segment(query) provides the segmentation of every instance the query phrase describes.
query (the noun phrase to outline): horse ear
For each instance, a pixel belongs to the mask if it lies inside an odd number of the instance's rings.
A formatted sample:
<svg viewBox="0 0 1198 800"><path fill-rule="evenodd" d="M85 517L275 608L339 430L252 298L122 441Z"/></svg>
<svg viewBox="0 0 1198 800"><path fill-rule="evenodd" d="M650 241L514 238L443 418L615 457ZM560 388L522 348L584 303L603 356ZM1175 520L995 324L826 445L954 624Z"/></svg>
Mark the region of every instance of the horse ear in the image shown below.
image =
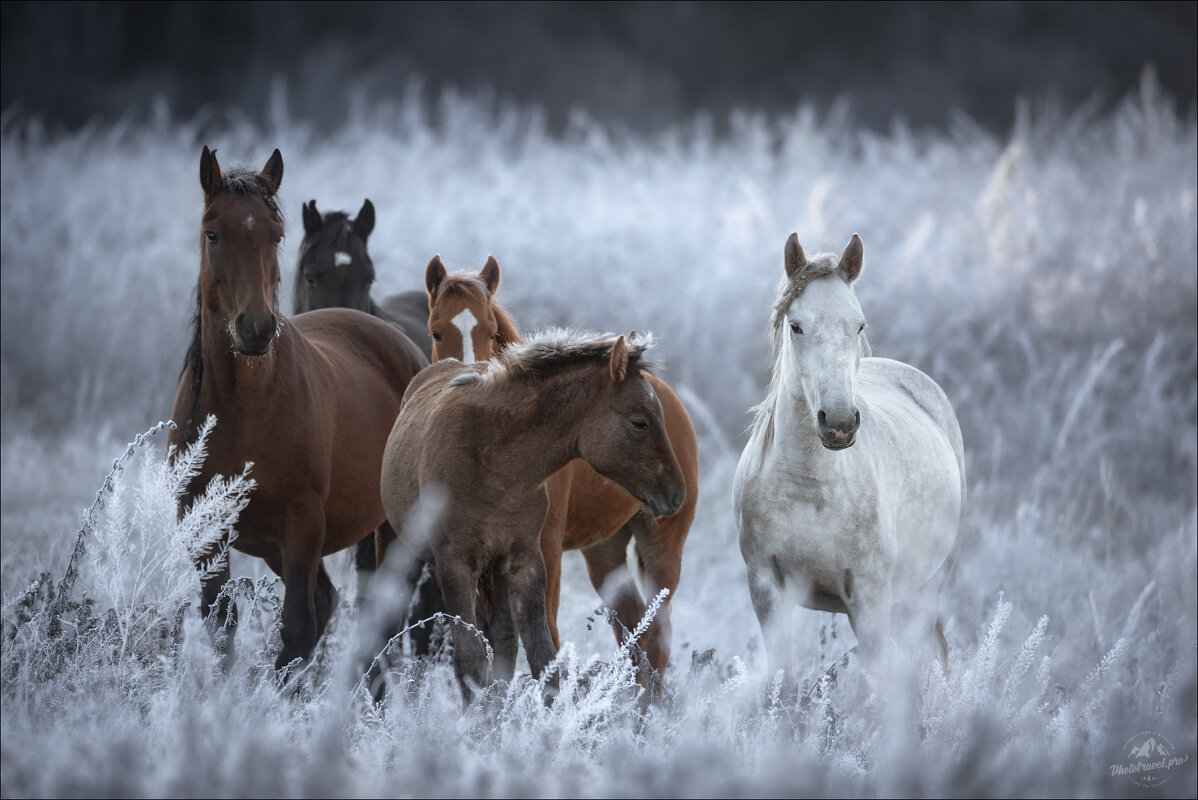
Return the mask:
<svg viewBox="0 0 1198 800"><path fill-rule="evenodd" d="M614 383L620 383L624 381L627 376L628 358L628 352L625 343L624 337L620 336L613 346L609 365L611 378Z"/></svg>
<svg viewBox="0 0 1198 800"><path fill-rule="evenodd" d="M791 234L786 243L785 248L785 269L788 277L793 276L795 272L803 268L807 264L804 252L799 243L796 232Z"/></svg>
<svg viewBox="0 0 1198 800"><path fill-rule="evenodd" d="M303 222L306 235L311 235L319 231L323 224L323 219L315 204L314 199L303 205Z"/></svg>
<svg viewBox="0 0 1198 800"><path fill-rule="evenodd" d="M447 271L438 254L431 259L426 269L426 288L429 296L430 306L434 295L437 288L447 275Z"/></svg>
<svg viewBox="0 0 1198 800"><path fill-rule="evenodd" d="M352 224L353 230L364 242L373 230L375 225L375 211L372 202L367 198Z"/></svg>
<svg viewBox="0 0 1198 800"><path fill-rule="evenodd" d="M216 150L211 150L205 145L201 154L200 169L200 182L205 195L205 200L209 201L220 191L223 181L221 171L216 158Z"/></svg>
<svg viewBox="0 0 1198 800"><path fill-rule="evenodd" d="M279 189L283 175L283 161L280 151L276 148L269 159L261 172L270 182L274 192L277 193Z"/></svg>
<svg viewBox="0 0 1198 800"><path fill-rule="evenodd" d="M843 275L847 282L851 283L857 279L860 274L863 264L863 244L858 235L854 233L842 256L838 269Z"/></svg>
<svg viewBox="0 0 1198 800"><path fill-rule="evenodd" d="M485 265L479 274L492 297L496 292L500 283L501 274L499 264L493 256L489 255Z"/></svg>

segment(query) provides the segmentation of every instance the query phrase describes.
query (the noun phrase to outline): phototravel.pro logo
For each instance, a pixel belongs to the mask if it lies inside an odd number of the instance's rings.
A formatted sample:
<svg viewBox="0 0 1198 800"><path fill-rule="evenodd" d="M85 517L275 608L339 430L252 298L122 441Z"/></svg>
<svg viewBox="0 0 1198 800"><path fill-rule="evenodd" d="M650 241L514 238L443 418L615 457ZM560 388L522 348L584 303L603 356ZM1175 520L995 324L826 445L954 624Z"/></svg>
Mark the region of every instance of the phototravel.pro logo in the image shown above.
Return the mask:
<svg viewBox="0 0 1198 800"><path fill-rule="evenodd" d="M1148 788L1162 786L1168 779L1170 770L1185 764L1190 760L1188 754L1178 755L1172 743L1165 737L1153 731L1141 731L1130 738L1124 747L1125 762L1110 765L1110 777L1127 776L1136 785Z"/></svg>

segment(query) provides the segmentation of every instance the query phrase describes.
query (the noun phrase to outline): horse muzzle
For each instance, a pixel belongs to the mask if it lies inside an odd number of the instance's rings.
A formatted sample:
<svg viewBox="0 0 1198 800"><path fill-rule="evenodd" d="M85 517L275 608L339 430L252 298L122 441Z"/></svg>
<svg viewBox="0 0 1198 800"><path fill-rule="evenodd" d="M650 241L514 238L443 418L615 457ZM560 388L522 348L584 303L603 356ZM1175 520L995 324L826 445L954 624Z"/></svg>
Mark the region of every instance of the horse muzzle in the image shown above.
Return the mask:
<svg viewBox="0 0 1198 800"><path fill-rule="evenodd" d="M278 329L277 315L272 314L263 320L256 321L244 313L238 315L232 327L232 331L235 347L240 354L248 356L265 356L269 350Z"/></svg>
<svg viewBox="0 0 1198 800"><path fill-rule="evenodd" d="M860 425L860 411L853 408L853 416L840 419L835 419L830 422L825 412L821 410L817 416L818 434L822 445L829 450L842 450L851 447L855 442L855 435Z"/></svg>
<svg viewBox="0 0 1198 800"><path fill-rule="evenodd" d="M667 494L645 498L643 506L644 510L653 517L669 517L679 513L685 501L686 495L685 488L680 491L674 491Z"/></svg>

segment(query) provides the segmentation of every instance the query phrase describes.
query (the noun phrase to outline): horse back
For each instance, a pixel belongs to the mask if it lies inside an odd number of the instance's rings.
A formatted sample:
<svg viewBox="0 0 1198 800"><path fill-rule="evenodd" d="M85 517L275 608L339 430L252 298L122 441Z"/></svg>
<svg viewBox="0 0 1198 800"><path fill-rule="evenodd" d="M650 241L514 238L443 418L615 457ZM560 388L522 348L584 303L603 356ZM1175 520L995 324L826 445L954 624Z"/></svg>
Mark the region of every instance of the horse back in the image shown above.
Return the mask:
<svg viewBox="0 0 1198 800"><path fill-rule="evenodd" d="M431 360L431 339L428 328L429 307L427 293L419 291L406 291L385 297L380 303L372 303L372 313L398 327L424 354L427 360Z"/></svg>

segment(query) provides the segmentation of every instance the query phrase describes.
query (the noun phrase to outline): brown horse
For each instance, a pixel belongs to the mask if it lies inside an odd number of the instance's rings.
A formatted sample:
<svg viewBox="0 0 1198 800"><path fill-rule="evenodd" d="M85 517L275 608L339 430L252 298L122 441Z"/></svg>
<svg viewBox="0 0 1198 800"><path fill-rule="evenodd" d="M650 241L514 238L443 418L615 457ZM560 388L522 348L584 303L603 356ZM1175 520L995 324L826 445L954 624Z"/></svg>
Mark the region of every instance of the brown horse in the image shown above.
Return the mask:
<svg viewBox="0 0 1198 800"><path fill-rule="evenodd" d="M239 474L246 462L253 462L257 486L238 523L234 548L263 559L285 584L281 652L275 664L278 669L310 655L336 605L337 595L320 558L356 543L387 520L377 490L384 445L410 380L427 362L412 342L391 326L367 314L346 309L316 311L287 319L279 313L277 246L284 232L276 197L283 173L282 157L276 149L261 172L238 169L223 175L214 153L205 146L200 159L200 181L205 196L201 233L201 259L193 337L178 384L172 417L179 425L169 442L178 448L193 440L198 421L213 413L219 422L208 443L208 455L179 507L185 508L214 475ZM217 624L233 627L236 614L227 597L217 599L230 574L227 566L219 577L203 582L202 610L206 618L215 608Z"/></svg>
<svg viewBox="0 0 1198 800"><path fill-rule="evenodd" d="M613 626L618 641L624 629L633 630L646 611L646 603L663 587L670 591L640 643L653 669L663 677L669 660L671 639L670 607L679 582L682 552L695 512L698 496L698 449L694 427L684 406L666 382L645 371L645 377L661 403L667 435L681 467L686 485L686 500L675 514L654 516L642 510L642 503L619 485L601 476L584 461L575 458L546 482L550 506L540 542L547 572L547 619L555 646L561 645L556 622L561 586L561 561L563 550L582 550L591 582L600 596L617 613ZM500 267L492 256L478 275L462 272L449 275L439 257L434 257L425 271L430 310L428 326L433 340L433 360L456 358L468 363L487 360L521 339L510 316L494 298L500 282ZM628 566L627 548L630 540L635 540L636 563L646 595L642 595Z"/></svg>
<svg viewBox="0 0 1198 800"><path fill-rule="evenodd" d="M541 552L541 532L550 506L544 482L574 459L583 459L608 480L620 485L655 517L676 515L686 499L687 485L666 433L662 407L644 371L642 356L651 342L587 335L558 329L506 348L496 360L471 366L450 360L432 365L413 380L387 443L380 485L387 516L411 555L433 561L447 611L471 625L484 624L494 648L496 678L512 678L519 632L533 676L539 678L557 649L547 625L545 561ZM482 642L460 626L455 628L453 662L465 700L488 683ZM491 605L490 621L479 620L474 610L482 579ZM440 499L430 531L411 523L413 511L428 510Z"/></svg>

